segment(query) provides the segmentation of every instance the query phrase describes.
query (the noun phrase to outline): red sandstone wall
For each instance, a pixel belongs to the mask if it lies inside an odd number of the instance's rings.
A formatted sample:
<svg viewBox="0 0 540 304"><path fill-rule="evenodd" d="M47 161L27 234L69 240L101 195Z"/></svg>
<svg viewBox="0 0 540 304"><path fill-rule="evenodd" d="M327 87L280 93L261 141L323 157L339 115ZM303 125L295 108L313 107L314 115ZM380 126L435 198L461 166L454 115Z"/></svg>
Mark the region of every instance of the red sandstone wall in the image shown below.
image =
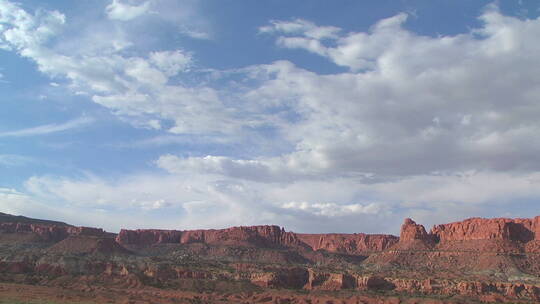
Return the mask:
<svg viewBox="0 0 540 304"><path fill-rule="evenodd" d="M540 217L536 217L532 219L518 219L498 218L492 219L474 218L468 219L464 221L434 226L430 233L437 236L441 242L448 241L485 240L495 239L498 240L509 240L525 242L536 239L540 239Z"/></svg>
<svg viewBox="0 0 540 304"><path fill-rule="evenodd" d="M187 244L194 243L202 243L220 245L249 245L265 247L308 247L314 250L322 249L333 252L339 252L351 254L356 254L380 251L390 247L398 241L397 237L389 235L345 234L298 234L284 231L284 229L277 226L249 226L245 227L234 227L225 229L174 231L174 237L170 237L171 231L163 230L122 230L116 239L120 244L129 245L147 246L163 242Z"/></svg>
<svg viewBox="0 0 540 304"><path fill-rule="evenodd" d="M397 243L398 239L397 237L390 235L374 235L359 233L357 234L295 234L298 239L309 246L314 250L318 250L322 249L332 252L337 252L351 254L365 254L369 252L375 252L384 250Z"/></svg>

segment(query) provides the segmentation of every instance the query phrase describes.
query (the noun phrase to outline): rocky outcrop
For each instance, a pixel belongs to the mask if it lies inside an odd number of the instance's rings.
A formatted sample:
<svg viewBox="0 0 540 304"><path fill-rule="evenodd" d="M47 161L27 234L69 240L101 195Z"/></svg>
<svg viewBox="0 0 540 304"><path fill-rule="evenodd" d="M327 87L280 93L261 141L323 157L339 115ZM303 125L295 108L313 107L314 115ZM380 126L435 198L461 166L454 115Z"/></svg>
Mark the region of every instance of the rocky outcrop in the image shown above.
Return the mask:
<svg viewBox="0 0 540 304"><path fill-rule="evenodd" d="M250 282L255 285L266 288L285 288L302 289L308 281L309 277L309 271L303 268L296 267L294 268L289 268L277 269L270 271L259 273L251 273L250 278Z"/></svg>
<svg viewBox="0 0 540 304"><path fill-rule="evenodd" d="M488 240L507 240L523 242L540 239L540 217L536 217L532 219L520 219L498 218L491 219L477 218L473 218L462 221L447 224L437 225L432 228L430 233L436 237L440 242L453 241Z"/></svg>
<svg viewBox="0 0 540 304"><path fill-rule="evenodd" d="M0 261L0 272L5 280L22 274L35 276L44 282L54 282L54 278L85 274L87 279L102 282L115 277L125 280L133 280L138 282L136 288L144 288L145 283L165 285L180 281L191 281L210 286L209 282L242 281L246 278L252 284L262 288L283 290L288 289L314 291L312 290L329 291L353 290L362 291L390 291L395 294L453 296L463 296L470 301L474 299L481 299L485 302L505 302L515 300L540 301L540 286L533 284L514 282L504 282L476 281L463 279L401 278L391 276L371 275L359 275L342 272L329 272L300 267L285 267L271 269L263 272L247 271L241 276L235 278L234 273L218 273L214 271L198 270L166 264L127 264L111 262L107 263L68 263L64 261L52 263L32 263L28 261L10 262Z"/></svg>
<svg viewBox="0 0 540 304"><path fill-rule="evenodd" d="M431 239L430 234L429 236L424 227L424 226L416 224L411 218L407 218L401 227L400 236L400 241L403 242L409 241L418 240L430 241Z"/></svg>
<svg viewBox="0 0 540 304"><path fill-rule="evenodd" d="M425 280L411 279L405 279L387 278L388 282L395 286L394 290L400 292L429 294L450 295L459 295L478 298L481 296L501 296L505 299L519 299L532 300L536 301L540 300L540 287L535 285L518 283L492 282L467 281L424 279Z"/></svg>
<svg viewBox="0 0 540 304"><path fill-rule="evenodd" d="M386 290L390 290L395 289L396 286L387 280L383 277L375 275L369 275L367 276L358 276L356 279L357 284L356 288L362 290L375 290L379 291Z"/></svg>
<svg viewBox="0 0 540 304"><path fill-rule="evenodd" d="M329 290L327 291L335 290L352 289L356 288L357 283L355 277L347 273L339 273L323 272L315 271L312 269L308 269L309 276L307 283L303 287L304 289L311 290Z"/></svg>
<svg viewBox="0 0 540 304"><path fill-rule="evenodd" d="M418 224L410 218L406 218L401 227L399 242L390 248L393 250L412 250L416 251L421 250L429 250L433 247L435 243L435 237L431 234L427 233L423 225Z"/></svg>

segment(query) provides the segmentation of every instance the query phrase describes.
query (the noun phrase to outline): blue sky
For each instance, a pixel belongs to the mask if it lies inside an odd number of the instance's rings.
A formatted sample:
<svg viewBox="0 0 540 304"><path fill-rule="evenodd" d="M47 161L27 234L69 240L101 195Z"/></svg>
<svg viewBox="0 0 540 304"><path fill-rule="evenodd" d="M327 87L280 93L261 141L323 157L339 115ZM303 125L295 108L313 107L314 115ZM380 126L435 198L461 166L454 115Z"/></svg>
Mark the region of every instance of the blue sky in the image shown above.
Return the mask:
<svg viewBox="0 0 540 304"><path fill-rule="evenodd" d="M15 2L0 0L0 212L66 221L78 225L100 226L115 232L121 228L218 228L236 225L275 224L300 232L397 232L404 216L428 225L475 216L529 217L537 215L540 184L539 97L540 6L537 1L174 1L170 0L38 1Z"/></svg>

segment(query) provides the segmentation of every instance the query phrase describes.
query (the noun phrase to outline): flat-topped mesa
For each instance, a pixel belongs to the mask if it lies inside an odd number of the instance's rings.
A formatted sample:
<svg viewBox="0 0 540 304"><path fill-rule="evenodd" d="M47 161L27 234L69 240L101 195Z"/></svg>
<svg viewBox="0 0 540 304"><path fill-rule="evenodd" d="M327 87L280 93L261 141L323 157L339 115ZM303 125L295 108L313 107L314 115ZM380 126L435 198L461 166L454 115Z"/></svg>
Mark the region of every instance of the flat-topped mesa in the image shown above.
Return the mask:
<svg viewBox="0 0 540 304"><path fill-rule="evenodd" d="M301 241L307 245L313 250L325 250L331 252L336 252L356 255L382 251L390 247L399 241L398 237L392 235L374 234L354 233L356 234L296 234L296 237Z"/></svg>
<svg viewBox="0 0 540 304"><path fill-rule="evenodd" d="M287 246L298 243L293 233L287 232L278 226L242 226L223 229L197 230L187 230L183 231L173 230L121 230L117 237L117 242L124 245L141 246L149 246L162 243L178 243L182 244L203 243L213 245L231 245L254 246L268 247Z"/></svg>
<svg viewBox="0 0 540 304"><path fill-rule="evenodd" d="M530 219L520 219L498 218L491 219L477 218L473 218L462 221L447 224L437 225L432 228L430 233L435 236L442 242L449 241L489 240L509 240L523 242L527 242L533 240L540 240L540 216Z"/></svg>
<svg viewBox="0 0 540 304"><path fill-rule="evenodd" d="M263 226L246 226L234 227L223 229L195 230L183 231L180 242L183 244L196 243L198 242L215 245L234 245L270 247L276 247L287 246L296 242L296 240L291 233L278 226L271 226L265 225Z"/></svg>
<svg viewBox="0 0 540 304"><path fill-rule="evenodd" d="M100 236L98 237L106 236L106 232L102 229L98 228L84 227L64 226L41 224L19 223L0 223L0 232L9 233L33 233L39 236L43 241L50 242L57 242L63 240L69 236L76 236L80 235L89 236Z"/></svg>
<svg viewBox="0 0 540 304"><path fill-rule="evenodd" d="M179 231L173 230L121 230L117 237L117 242L123 245L144 247L162 243L176 243L185 244L202 243L213 245L255 246L268 248L287 247L297 247L315 250L323 250L351 254L358 254L381 251L398 242L398 237L390 235L347 234L298 234L291 232L287 232L279 226L241 226L224 229L194 230Z"/></svg>
<svg viewBox="0 0 540 304"><path fill-rule="evenodd" d="M142 229L134 230L122 229L118 235L117 234L116 240L119 244L126 245L146 246L150 246L155 244L170 243L179 243L182 233L181 231L173 230Z"/></svg>

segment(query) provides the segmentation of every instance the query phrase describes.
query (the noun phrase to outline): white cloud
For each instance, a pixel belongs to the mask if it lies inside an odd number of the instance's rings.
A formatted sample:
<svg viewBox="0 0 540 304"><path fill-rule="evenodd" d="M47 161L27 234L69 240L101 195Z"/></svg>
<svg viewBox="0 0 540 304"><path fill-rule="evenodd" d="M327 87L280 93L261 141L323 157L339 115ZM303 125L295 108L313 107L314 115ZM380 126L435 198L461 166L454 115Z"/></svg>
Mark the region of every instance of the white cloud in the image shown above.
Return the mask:
<svg viewBox="0 0 540 304"><path fill-rule="evenodd" d="M136 126L156 128L164 121L176 122L169 130L173 133L201 134L207 132L219 133L228 137L248 123L253 125L253 121L242 121L241 104L226 104L216 89L202 85L188 86L177 83L171 83L170 77L188 69L193 61L190 54L181 50L150 52L144 56L126 55L123 47L117 47L119 41L125 46L132 47L132 43L124 40L124 31L117 34L115 29L110 31L111 37L106 37L106 32L100 32L100 36L91 31L84 32L98 40L94 44L92 39L74 38L75 42L85 42L81 44L58 40L56 44L50 45L49 37L60 32L65 20L65 16L55 11L47 13L46 19L42 14L31 15L16 5L9 2L1 2L2 20L7 26L0 28L0 41L4 47L16 51L22 56L35 61L40 71L54 78L66 78L69 82L69 87L75 94L90 95L93 101L110 109L115 114ZM162 13L162 4L158 3L157 8ZM114 2L115 8L120 2Z"/></svg>
<svg viewBox="0 0 540 304"><path fill-rule="evenodd" d="M106 8L106 12L109 19L124 21L128 21L132 19L136 18L148 12L150 5L150 1L146 1L139 5L131 5L123 3L121 0L113 0Z"/></svg>
<svg viewBox="0 0 540 304"><path fill-rule="evenodd" d="M124 50L136 47L123 39L125 48L106 45L87 50L49 45L48 37L59 32L65 18L59 13L50 18L27 14L17 6L1 1L2 21L12 27L0 29L2 45L36 62L39 69L48 75L65 78L74 92L84 92L94 101L138 127L164 129L173 135L159 136L137 144L144 145L213 139L211 144L232 146L235 140L242 154L196 156L161 155L154 164L167 171L166 175L141 173L116 180L92 176L81 178L35 176L27 181L27 191L34 197L49 201L75 202L78 208L116 208L125 212L174 210L185 227L272 223L304 231L325 216L325 221L317 229L339 227L347 231L396 231L384 225L391 220L413 214L421 215L428 223L442 214L469 215L515 199L539 199L537 183L540 168L540 121L538 70L540 19L521 20L503 15L491 6L482 13L480 27L459 35L432 37L420 35L403 28L408 16L401 14L379 21L366 32L351 32L331 26L320 26L307 20L273 21L259 32L277 36L276 41L281 47L305 49L346 68L348 72L321 75L284 60L214 74L220 81L234 73L226 88L213 82L210 76L192 87L176 80L194 69L194 55L181 49L153 51L141 54ZM59 124L15 132L27 133L62 130ZM263 154L253 150L274 141Z"/></svg>
<svg viewBox="0 0 540 304"><path fill-rule="evenodd" d="M35 127L11 131L0 132L0 137L20 137L29 136L44 135L54 133L61 132L72 129L80 128L93 122L95 122L93 118L83 116L79 118L68 121L64 123L58 124L52 124L42 125Z"/></svg>
<svg viewBox="0 0 540 304"><path fill-rule="evenodd" d="M186 71L192 64L193 60L191 54L184 52L180 50L170 51L154 52L150 54L150 60L156 67L162 71L168 76L172 76L176 75L180 72Z"/></svg>
<svg viewBox="0 0 540 304"><path fill-rule="evenodd" d="M358 204L349 204L341 205L333 203L319 203L297 202L289 202L281 205L282 208L286 209L299 210L310 213L320 216L333 217L356 214L375 214L380 211L380 207L376 203L371 203L366 205Z"/></svg>
<svg viewBox="0 0 540 304"><path fill-rule="evenodd" d="M328 169L326 173L372 173L378 177L407 176L443 171L451 172L472 169L503 171L535 171L539 169L537 156L540 151L540 142L531 139L540 129L540 125L535 118L540 112L537 102L540 92L534 80L538 43L533 38L540 29L540 19L525 20L504 16L492 7L486 10L481 17L484 27L454 36L431 37L418 35L403 28L407 15L402 14L380 21L367 33L341 32L330 42L305 34L305 30L291 30L273 22L265 32L283 33L276 41L310 40L302 48L320 54L336 63L350 68L351 72L328 75L321 75L296 67L293 63L279 62L259 67L255 73L262 85L246 93L246 99L273 102L290 110L299 117L280 126L289 141L296 143L296 149L287 158L300 160L307 166L315 166ZM313 41L321 46L320 50L313 50Z"/></svg>
<svg viewBox="0 0 540 304"><path fill-rule="evenodd" d="M216 156L194 157L182 158L172 155L163 155L156 161L156 165L172 173L176 173L189 172L193 171L206 174L215 174L251 180L269 180L273 178L271 175L273 174L272 169L267 164L254 160L237 160L226 157Z"/></svg>
<svg viewBox="0 0 540 304"><path fill-rule="evenodd" d="M143 226L150 227L161 218L168 218L156 226L174 229L214 228L238 225L277 224L296 231L307 232L341 231L346 232L378 232L397 233L403 217L412 216L427 225L481 215L491 215L489 211L504 209L514 205L516 200L531 200L540 197L540 175L536 173L524 175L488 172L466 172L454 175L429 175L372 184L366 184L354 178L345 178L326 180L306 180L276 185L258 181L248 181L218 174L210 175L192 167L171 175L141 174L111 179L88 175L77 179L57 176L38 176L30 178L25 185L25 193L19 193L13 199L36 202L54 202L52 214L58 210L76 210L92 213L96 210L105 210L111 216L115 214L131 214L121 223L131 229L142 225L139 219L145 212L149 222ZM94 225L99 225L111 230L118 230L120 223L94 218ZM10 212L21 212L23 205L12 206ZM71 214L72 222L81 220Z"/></svg>
<svg viewBox="0 0 540 304"><path fill-rule="evenodd" d="M31 200L29 196L23 193L11 188L0 188L0 205L2 208L1 212L5 213L18 215L28 210L30 206L34 204Z"/></svg>
<svg viewBox="0 0 540 304"><path fill-rule="evenodd" d="M342 30L340 28L332 26L318 26L312 22L305 20L301 19L297 19L292 21L272 21L271 24L272 25L260 27L259 30L260 33L273 33L280 32L288 34L301 34L307 37L315 39L334 39L338 37L338 33Z"/></svg>

